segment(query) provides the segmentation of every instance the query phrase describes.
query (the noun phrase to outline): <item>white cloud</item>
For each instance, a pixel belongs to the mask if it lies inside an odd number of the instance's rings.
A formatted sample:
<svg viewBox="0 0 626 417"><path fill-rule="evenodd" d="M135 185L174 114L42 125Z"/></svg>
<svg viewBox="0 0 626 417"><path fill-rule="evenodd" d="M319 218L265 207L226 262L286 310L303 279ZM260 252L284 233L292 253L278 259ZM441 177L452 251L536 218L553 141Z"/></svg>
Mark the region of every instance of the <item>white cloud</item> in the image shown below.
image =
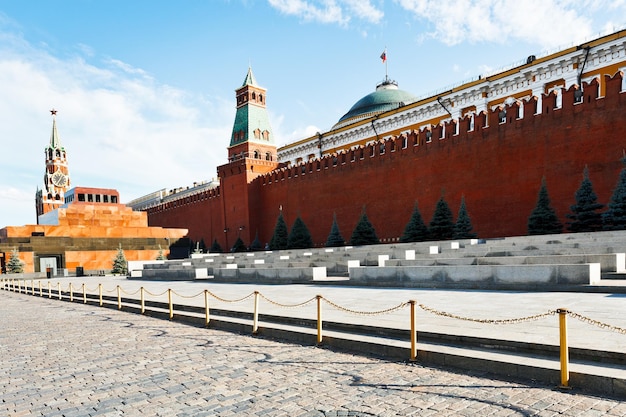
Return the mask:
<svg viewBox="0 0 626 417"><path fill-rule="evenodd" d="M70 173L74 186L91 186L119 189L123 202L162 188L171 188L216 177L216 167L224 163L235 109L231 98L210 98L185 92L157 82L142 70L112 59L96 63L87 62L83 56L62 60L29 44L18 36L0 32L0 111L4 121L0 126L0 145L2 161L0 165L0 226L33 223L35 219L34 196L36 188L43 186L44 162L44 148L49 142L52 120L48 112L53 107L57 109L57 126L61 141L67 150Z"/></svg>
<svg viewBox="0 0 626 417"><path fill-rule="evenodd" d="M289 15L296 16L306 21L315 21L327 24L337 24L344 26L350 22L353 16L370 23L379 23L384 15L383 11L376 7L368 0L268 0L269 4L284 14Z"/></svg>
<svg viewBox="0 0 626 417"><path fill-rule="evenodd" d="M590 17L593 13L609 9L622 13L626 12L624 2L615 3L604 0L575 1L571 0L395 0L401 7L413 13L416 17L428 21L432 30L428 35L450 45L466 42L488 42L503 43L512 39L516 39L538 44L545 48L569 44L573 41L581 40L594 34L594 23Z"/></svg>

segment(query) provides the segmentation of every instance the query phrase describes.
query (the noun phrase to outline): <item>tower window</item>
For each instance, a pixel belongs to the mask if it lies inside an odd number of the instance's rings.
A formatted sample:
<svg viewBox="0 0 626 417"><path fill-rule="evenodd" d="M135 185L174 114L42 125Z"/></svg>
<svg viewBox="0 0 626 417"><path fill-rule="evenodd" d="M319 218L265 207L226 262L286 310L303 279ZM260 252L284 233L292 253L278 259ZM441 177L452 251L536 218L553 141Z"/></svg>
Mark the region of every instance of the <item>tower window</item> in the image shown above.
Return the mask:
<svg viewBox="0 0 626 417"><path fill-rule="evenodd" d="M78 196L78 201L83 202L85 201L85 194L81 193L79 193Z"/></svg>
<svg viewBox="0 0 626 417"><path fill-rule="evenodd" d="M265 156L265 159L269 161L273 160L272 159L272 156L270 152L267 152Z"/></svg>

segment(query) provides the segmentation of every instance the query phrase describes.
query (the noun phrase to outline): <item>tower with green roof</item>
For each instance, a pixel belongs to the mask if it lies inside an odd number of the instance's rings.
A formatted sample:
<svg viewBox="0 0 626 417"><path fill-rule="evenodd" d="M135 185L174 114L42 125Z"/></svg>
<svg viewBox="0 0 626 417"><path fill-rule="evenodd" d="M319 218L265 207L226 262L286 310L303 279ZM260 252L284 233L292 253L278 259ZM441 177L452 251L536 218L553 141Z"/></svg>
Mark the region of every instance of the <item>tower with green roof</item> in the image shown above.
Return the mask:
<svg viewBox="0 0 626 417"><path fill-rule="evenodd" d="M266 108L266 90L258 85L250 67L242 85L236 91L236 113L228 153L228 163L218 167L221 197L225 203L223 208L225 243L228 248L240 237L246 246L251 244L251 239L255 236L256 230L251 230L250 225L258 224L260 220L259 189L251 184L255 178L274 170L280 166L277 159L277 149L270 124ZM269 237L261 236L266 241Z"/></svg>
<svg viewBox="0 0 626 417"><path fill-rule="evenodd" d="M249 68L242 86L236 90L236 99L237 103L236 114L229 147L229 161L246 158L269 161L275 161L277 157L277 151L266 108L266 90L260 87L257 83L251 68Z"/></svg>

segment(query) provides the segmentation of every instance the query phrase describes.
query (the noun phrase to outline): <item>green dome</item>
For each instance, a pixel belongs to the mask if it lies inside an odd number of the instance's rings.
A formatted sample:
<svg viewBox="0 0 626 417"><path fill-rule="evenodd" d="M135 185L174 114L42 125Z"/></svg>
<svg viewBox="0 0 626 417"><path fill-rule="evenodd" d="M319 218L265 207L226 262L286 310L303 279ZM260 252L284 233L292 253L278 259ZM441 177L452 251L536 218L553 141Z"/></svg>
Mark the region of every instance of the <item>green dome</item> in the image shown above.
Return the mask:
<svg viewBox="0 0 626 417"><path fill-rule="evenodd" d="M376 91L369 94L357 101L345 115L341 117L335 127L339 127L348 123L342 123L361 116L359 119L371 116L401 107L407 104L414 102L417 98L413 95L405 91L398 89L396 82L387 79L376 87Z"/></svg>

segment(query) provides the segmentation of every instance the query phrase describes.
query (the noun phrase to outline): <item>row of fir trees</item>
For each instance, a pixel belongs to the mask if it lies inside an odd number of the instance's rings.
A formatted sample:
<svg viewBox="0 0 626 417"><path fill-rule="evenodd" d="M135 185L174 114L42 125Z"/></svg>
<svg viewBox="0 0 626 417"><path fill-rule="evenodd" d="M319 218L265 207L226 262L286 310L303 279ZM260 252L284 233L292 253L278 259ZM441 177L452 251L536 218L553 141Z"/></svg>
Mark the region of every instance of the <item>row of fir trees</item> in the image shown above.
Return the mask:
<svg viewBox="0 0 626 417"><path fill-rule="evenodd" d="M568 232L594 232L604 230L626 230L626 168L622 169L615 189L605 211L601 212L606 206L598 202L589 175L588 168L585 167L581 184L575 194L575 204L570 207L570 212L565 216L568 220L565 225ZM560 221L555 211L551 206L545 179L544 177L539 191L537 203L528 220L528 234L533 235L562 233L563 225ZM622 161L626 163L626 159Z"/></svg>
<svg viewBox="0 0 626 417"><path fill-rule="evenodd" d="M411 217L400 239L401 242L415 242L431 240L463 239L476 237L466 207L463 197L456 222L453 221L453 215L445 200L442 196L437 204L432 220L428 226L424 223L416 202ZM264 250L305 249L315 246L308 228L299 215L289 231L281 210L278 216L272 237L268 244L264 246L260 242L257 234L249 248L239 237L231 249L231 252L238 252ZM374 227L368 218L364 207L361 215L353 231L349 241L345 240L340 231L335 214L325 245L327 247L337 247L349 244L356 246L375 244L380 243ZM216 238L208 251L212 252L223 252Z"/></svg>

